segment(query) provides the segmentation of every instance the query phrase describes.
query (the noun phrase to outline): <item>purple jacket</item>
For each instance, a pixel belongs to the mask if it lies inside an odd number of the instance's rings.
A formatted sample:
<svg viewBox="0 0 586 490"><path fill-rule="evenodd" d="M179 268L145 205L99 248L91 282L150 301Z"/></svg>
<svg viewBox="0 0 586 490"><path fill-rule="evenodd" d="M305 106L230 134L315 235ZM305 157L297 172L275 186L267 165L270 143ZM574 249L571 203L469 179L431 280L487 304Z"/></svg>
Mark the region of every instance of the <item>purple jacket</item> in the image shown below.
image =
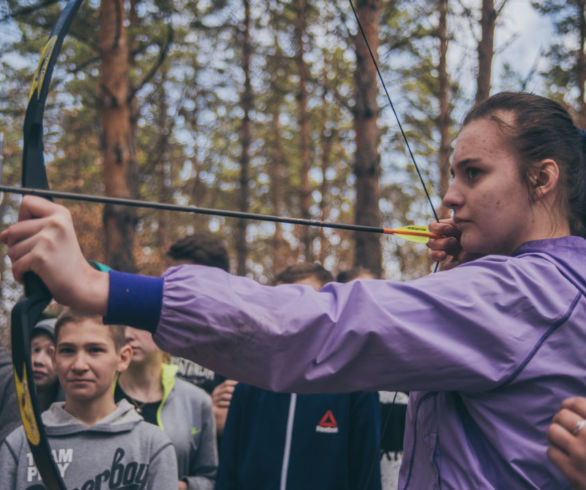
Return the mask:
<svg viewBox="0 0 586 490"><path fill-rule="evenodd" d="M302 285L263 286L247 278L233 276L213 267L185 266L168 269L163 280L111 273L108 321L150 328L158 345L171 354L187 357L226 376L275 391L308 392L348 392L360 390L396 390L412 392L408 413L400 488L426 489L437 488L471 489L492 488L569 488L569 484L546 458L546 431L565 396L586 395L586 241L576 236L525 243L513 256L490 256L407 283L369 280L327 285L319 292Z"/></svg>

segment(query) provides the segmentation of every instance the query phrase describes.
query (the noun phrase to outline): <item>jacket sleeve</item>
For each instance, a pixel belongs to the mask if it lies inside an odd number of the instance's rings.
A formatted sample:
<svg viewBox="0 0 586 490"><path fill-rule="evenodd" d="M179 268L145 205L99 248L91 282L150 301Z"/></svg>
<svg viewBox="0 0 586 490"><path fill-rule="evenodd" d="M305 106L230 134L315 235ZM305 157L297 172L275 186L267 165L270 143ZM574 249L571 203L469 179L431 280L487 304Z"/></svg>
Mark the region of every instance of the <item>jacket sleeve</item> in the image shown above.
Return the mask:
<svg viewBox="0 0 586 490"><path fill-rule="evenodd" d="M538 257L489 256L450 270L405 283L377 280L355 281L344 284L330 283L319 291L304 285L263 286L249 279L228 274L217 268L187 265L169 269L164 276L163 300L160 319L153 338L163 350L195 361L226 376L273 391L326 393L385 390L393 391L438 390L489 390L506 381L535 351L542 338L566 321L581 296L580 291L549 262Z"/></svg>
<svg viewBox="0 0 586 490"><path fill-rule="evenodd" d="M238 435L241 430L240 422L242 406L241 401L243 394L243 384L237 384L231 400L222 439L220 450L220 462L218 470L218 476L215 490L235 490L237 487L237 473L239 450Z"/></svg>
<svg viewBox="0 0 586 490"><path fill-rule="evenodd" d="M200 436L199 445L195 451L191 450L190 459L189 475L182 479L187 482L189 490L213 490L215 485L216 475L218 467L218 460L215 424L212 407L211 400L207 395L201 405L203 423Z"/></svg>
<svg viewBox="0 0 586 490"><path fill-rule="evenodd" d="M149 490L174 489L178 487L178 483L177 476L178 472L177 467L177 461L175 451L171 443L165 435L164 443L153 455L150 461L149 468L149 474L146 488Z"/></svg>
<svg viewBox="0 0 586 490"><path fill-rule="evenodd" d="M380 455L381 413L377 392L358 392L352 394L351 418L350 449L349 461L350 469L350 488L356 490L381 490Z"/></svg>

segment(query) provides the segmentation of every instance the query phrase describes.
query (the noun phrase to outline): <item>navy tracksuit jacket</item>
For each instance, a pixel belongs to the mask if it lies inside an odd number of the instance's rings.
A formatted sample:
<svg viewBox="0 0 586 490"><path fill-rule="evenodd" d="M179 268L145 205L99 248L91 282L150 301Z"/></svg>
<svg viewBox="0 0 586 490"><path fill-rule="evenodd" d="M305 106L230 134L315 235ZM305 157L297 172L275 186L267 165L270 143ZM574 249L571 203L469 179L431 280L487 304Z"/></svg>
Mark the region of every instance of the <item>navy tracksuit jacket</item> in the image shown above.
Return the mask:
<svg viewBox="0 0 586 490"><path fill-rule="evenodd" d="M381 489L379 459L380 425L380 407L377 393L358 392L349 394L292 395L268 391L240 383L236 387L231 403L223 436L216 490L377 490Z"/></svg>

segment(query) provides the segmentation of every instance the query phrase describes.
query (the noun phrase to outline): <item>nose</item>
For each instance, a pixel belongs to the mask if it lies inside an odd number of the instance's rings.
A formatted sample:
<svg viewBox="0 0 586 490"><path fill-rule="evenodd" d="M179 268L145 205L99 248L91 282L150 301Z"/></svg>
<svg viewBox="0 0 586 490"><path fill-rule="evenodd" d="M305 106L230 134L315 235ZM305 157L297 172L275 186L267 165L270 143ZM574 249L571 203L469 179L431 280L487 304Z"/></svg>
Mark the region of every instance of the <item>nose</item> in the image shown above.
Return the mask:
<svg viewBox="0 0 586 490"><path fill-rule="evenodd" d="M50 359L49 355L43 351L32 353L31 358L33 366L40 367L41 367L47 364Z"/></svg>
<svg viewBox="0 0 586 490"><path fill-rule="evenodd" d="M74 361L72 365L72 369L75 371L84 371L88 369L87 360L85 354L82 352L80 352L76 354Z"/></svg>
<svg viewBox="0 0 586 490"><path fill-rule="evenodd" d="M455 181L452 181L449 186L447 191L443 198L443 202L444 206L452 210L454 210L462 206L464 201L464 197L462 193L459 189Z"/></svg>
<svg viewBox="0 0 586 490"><path fill-rule="evenodd" d="M135 332L134 334L134 329L130 327L126 327L125 330L125 341L128 343L135 339L136 337Z"/></svg>

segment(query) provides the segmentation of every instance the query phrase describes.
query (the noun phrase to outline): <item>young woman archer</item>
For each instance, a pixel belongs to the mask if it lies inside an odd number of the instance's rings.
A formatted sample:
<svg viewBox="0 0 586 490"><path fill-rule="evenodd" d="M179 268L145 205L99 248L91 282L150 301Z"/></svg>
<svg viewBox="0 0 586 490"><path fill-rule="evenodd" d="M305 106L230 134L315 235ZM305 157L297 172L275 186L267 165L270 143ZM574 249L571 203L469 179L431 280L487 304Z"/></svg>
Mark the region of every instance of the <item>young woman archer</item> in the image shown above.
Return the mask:
<svg viewBox="0 0 586 490"><path fill-rule="evenodd" d="M452 165L453 179L443 202L453 211L452 219L429 227L444 237L429 242L433 257L458 267L405 283L369 280L327 285L318 292L300 285L267 286L211 268L192 266L172 267L159 279L111 272L109 276L90 268L81 254L68 213L60 206L32 197L24 198L19 221L0 234L7 245L17 279L30 269L39 274L60 302L106 315L106 320L149 329L158 345L167 352L186 357L234 379L276 391L309 392L336 392L362 390L411 391L400 488L561 488L568 483L546 456L548 425L565 397L586 391L586 358L583 354L586 321L585 212L585 165L582 136L563 107L549 99L525 93L503 93L492 97L468 113L456 143Z"/></svg>

